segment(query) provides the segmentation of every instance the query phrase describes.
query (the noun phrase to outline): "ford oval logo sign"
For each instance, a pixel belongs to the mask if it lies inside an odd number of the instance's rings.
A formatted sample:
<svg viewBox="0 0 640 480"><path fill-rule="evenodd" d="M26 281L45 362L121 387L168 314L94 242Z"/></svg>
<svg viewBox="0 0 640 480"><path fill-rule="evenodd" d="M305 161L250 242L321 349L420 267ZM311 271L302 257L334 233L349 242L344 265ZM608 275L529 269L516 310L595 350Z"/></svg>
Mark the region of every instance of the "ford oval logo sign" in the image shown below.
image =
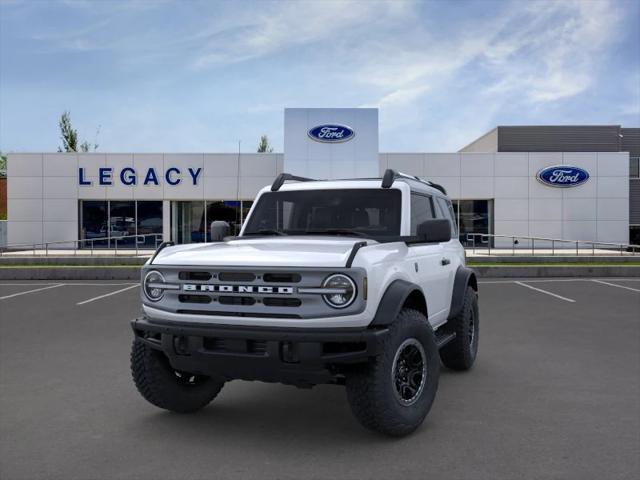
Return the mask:
<svg viewBox="0 0 640 480"><path fill-rule="evenodd" d="M578 186L586 182L589 178L589 173L583 169L578 167L561 165L559 166L552 166L541 169L537 174L537 178L540 182L553 187L573 187Z"/></svg>
<svg viewBox="0 0 640 480"><path fill-rule="evenodd" d="M308 136L312 139L319 142L332 143L345 142L351 140L355 135L354 130L348 126L336 124L323 124L325 125L320 125L313 128L308 131Z"/></svg>

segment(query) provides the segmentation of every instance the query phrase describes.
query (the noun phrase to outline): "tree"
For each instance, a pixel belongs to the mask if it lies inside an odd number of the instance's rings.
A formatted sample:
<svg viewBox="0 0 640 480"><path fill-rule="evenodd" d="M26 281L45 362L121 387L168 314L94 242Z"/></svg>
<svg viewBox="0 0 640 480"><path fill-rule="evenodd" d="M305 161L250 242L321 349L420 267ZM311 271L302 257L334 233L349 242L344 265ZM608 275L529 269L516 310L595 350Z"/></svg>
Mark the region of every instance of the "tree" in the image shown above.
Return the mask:
<svg viewBox="0 0 640 480"><path fill-rule="evenodd" d="M262 135L260 139L260 140L257 151L259 153L271 153L273 152L273 148L269 143L269 141L267 135Z"/></svg>
<svg viewBox="0 0 640 480"><path fill-rule="evenodd" d="M61 116L59 124L63 146L58 148L58 152L88 152L93 150L97 150L98 146L97 141L97 137L99 133L99 127L96 133L96 141L92 145L86 140L78 145L78 137L77 130L72 127L70 112L65 111Z"/></svg>
<svg viewBox="0 0 640 480"><path fill-rule="evenodd" d="M1 152L0 153L0 177L6 176L7 160L7 156Z"/></svg>

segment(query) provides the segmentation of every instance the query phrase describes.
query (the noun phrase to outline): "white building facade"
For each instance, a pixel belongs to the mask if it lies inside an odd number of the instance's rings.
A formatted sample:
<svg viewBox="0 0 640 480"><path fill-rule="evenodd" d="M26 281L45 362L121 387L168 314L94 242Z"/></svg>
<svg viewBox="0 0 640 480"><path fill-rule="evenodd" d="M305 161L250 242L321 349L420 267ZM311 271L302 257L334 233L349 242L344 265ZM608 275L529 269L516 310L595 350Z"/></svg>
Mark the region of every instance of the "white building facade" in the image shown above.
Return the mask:
<svg viewBox="0 0 640 480"><path fill-rule="evenodd" d="M10 154L8 158L8 245L83 240L85 246L108 248L154 245L153 235L180 243L207 241L208 224L216 220L227 220L235 234L251 206L255 194L282 172L319 178L377 177L388 167L442 184L456 205L461 233L486 233L591 241L629 243L629 152L378 153L378 113L376 109L285 109L285 153L195 153L185 154L163 153L44 153ZM570 188L542 183L538 177L540 171L553 166L570 166L587 172L588 180Z"/></svg>

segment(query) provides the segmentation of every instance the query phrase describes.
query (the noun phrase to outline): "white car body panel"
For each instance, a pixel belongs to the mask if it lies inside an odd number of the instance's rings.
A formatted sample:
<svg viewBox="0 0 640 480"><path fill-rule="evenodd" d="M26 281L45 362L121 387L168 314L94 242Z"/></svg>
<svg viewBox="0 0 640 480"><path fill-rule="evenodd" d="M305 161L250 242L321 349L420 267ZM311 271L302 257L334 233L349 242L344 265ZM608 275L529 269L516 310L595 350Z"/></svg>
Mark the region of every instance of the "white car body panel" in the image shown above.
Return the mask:
<svg viewBox="0 0 640 480"><path fill-rule="evenodd" d="M366 309L359 314L316 318L276 318L183 314L168 312L147 304L143 305L144 313L152 319L200 324L302 328L351 328L368 326L374 318L383 295L393 280L403 280L419 286L426 298L429 322L435 329L446 322L450 308L455 274L459 266L464 264L464 250L457 238L438 244L408 244L402 241L383 243L364 238L341 236L270 236L229 240L223 243L191 244L164 248L153 260L153 265L166 266L259 267L344 268L355 243L365 241L369 244L358 251L351 266L366 269L368 287ZM380 180L339 180L333 181L285 183L279 191L380 188ZM401 236L408 236L410 232L410 198L411 188L406 182L396 181L391 188L399 189L402 193ZM255 207L263 194L271 191L269 186L259 192L247 218L251 216ZM245 232L246 221L239 236Z"/></svg>

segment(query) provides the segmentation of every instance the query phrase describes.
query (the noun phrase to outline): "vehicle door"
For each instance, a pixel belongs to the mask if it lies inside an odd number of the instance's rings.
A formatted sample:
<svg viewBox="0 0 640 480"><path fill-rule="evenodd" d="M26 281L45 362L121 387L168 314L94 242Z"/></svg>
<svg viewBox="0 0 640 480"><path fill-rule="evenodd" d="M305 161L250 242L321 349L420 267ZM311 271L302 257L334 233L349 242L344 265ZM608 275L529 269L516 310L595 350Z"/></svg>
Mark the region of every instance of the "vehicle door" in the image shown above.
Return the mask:
<svg viewBox="0 0 640 480"><path fill-rule="evenodd" d="M411 243L409 247L408 259L414 268L417 282L422 288L426 298L429 320L432 325L437 325L446 320L451 297L448 292L449 288L448 281L449 269L441 264L444 257L444 248L442 244L422 243ZM432 196L412 191L410 206L411 227L410 235L415 236L417 232L417 227L420 223L435 218L435 207Z"/></svg>
<svg viewBox="0 0 640 480"><path fill-rule="evenodd" d="M442 197L435 197L436 214L437 218L443 218L449 220L451 227L451 241L441 243L443 248L442 265L446 273L447 279L446 297L450 300L452 297L456 271L461 264L464 257L464 251L458 240L458 236L455 219L453 216L453 210L449 201ZM447 306L447 317L450 305Z"/></svg>

